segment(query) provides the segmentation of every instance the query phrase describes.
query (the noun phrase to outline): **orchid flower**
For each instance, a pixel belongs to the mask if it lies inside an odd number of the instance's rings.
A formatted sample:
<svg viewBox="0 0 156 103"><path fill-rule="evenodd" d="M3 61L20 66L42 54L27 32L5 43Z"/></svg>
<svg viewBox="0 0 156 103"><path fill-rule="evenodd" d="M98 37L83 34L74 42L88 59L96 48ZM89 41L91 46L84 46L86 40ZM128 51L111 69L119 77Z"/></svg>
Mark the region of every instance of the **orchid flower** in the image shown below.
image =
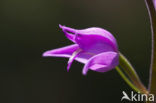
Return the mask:
<svg viewBox="0 0 156 103"><path fill-rule="evenodd" d="M74 44L60 48L47 51L44 53L43 54L44 57L65 57L69 58L67 69L68 70L69 70L72 63L75 60L84 64L85 64L83 70L82 74L86 75L88 70L90 69L94 71L101 72L105 72L110 70L117 66L119 62L118 57L119 57L117 43L115 39L111 33L101 28L94 27L81 30L79 30L71 28L65 26L59 25L59 26L62 30L67 38L73 42Z"/></svg>
<svg viewBox="0 0 156 103"><path fill-rule="evenodd" d="M156 0L145 0L146 5L149 13L150 23L151 23L152 37L152 50L150 74L149 89L147 89L141 81L138 75L133 67L126 57L121 53L118 50L118 46L116 40L112 34L106 30L102 29L103 28L93 27L89 28L80 30L60 25L59 26L62 30L67 38L73 42L73 44L63 47L51 50L46 51L43 55L45 57L64 57L69 58L68 64L67 67L68 72L70 68L73 61L75 60L79 62L84 64L84 66L82 72L85 76L87 74L88 70L92 70L98 72L106 72L111 70L115 68L119 74L132 89L139 93L141 93L149 95L149 93L156 94L156 88L155 90L156 84L156 71L156 50L155 46L156 36L156 27L155 29L156 23L156 17L155 13L156 9Z"/></svg>

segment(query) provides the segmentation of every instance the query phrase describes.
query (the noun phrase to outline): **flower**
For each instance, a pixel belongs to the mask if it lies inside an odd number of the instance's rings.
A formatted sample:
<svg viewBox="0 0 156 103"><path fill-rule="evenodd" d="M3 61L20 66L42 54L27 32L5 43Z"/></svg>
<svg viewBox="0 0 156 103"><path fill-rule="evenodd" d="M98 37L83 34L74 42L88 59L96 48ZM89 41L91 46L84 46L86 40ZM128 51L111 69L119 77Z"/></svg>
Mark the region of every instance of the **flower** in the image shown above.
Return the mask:
<svg viewBox="0 0 156 103"><path fill-rule="evenodd" d="M101 72L105 72L110 70L117 66L119 62L118 58L119 58L117 43L115 39L111 33L101 28L94 27L80 30L75 29L60 25L59 26L62 30L67 38L73 42L74 44L60 48L47 51L44 53L43 54L44 57L65 57L69 58L67 69L68 70L69 70L72 63L75 60L84 64L83 70L82 72L85 76L87 73L87 72L89 69L94 71Z"/></svg>

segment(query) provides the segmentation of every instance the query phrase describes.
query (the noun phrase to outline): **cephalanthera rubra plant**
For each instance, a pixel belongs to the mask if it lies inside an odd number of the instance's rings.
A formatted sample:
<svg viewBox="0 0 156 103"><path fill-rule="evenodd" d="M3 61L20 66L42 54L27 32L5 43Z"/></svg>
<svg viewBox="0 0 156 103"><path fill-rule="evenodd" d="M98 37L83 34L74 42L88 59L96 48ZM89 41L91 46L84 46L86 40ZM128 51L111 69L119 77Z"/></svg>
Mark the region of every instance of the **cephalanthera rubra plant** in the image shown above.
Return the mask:
<svg viewBox="0 0 156 103"><path fill-rule="evenodd" d="M67 38L73 42L71 45L63 47L57 49L49 50L43 53L44 58L45 57L64 57L69 58L67 68L67 72L70 68L73 61L75 60L79 62L84 64L83 71L82 69L82 74L85 75L87 74L88 70L90 70L98 72L106 72L114 69L114 67L117 71L126 82L129 86L137 92L145 94L149 95L148 94L150 93L156 95L156 0L145 0L146 5L148 10L151 26L152 40L152 50L151 62L149 82L149 87L147 88L143 85L140 79L135 70L128 60L126 58L118 49L117 41L116 40L114 36L108 31L104 29L97 27L92 27L84 29L78 30L80 29L75 29L68 27L60 25L59 26L62 30ZM156 103L156 99L155 101L151 101L148 103Z"/></svg>

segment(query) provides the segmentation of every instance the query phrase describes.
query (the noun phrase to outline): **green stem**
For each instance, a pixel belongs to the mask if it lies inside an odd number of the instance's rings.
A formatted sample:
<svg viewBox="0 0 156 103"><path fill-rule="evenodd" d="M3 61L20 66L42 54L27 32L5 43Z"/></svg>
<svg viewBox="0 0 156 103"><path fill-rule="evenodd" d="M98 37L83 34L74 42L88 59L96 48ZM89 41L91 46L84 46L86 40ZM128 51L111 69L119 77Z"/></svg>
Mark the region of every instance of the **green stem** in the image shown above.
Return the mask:
<svg viewBox="0 0 156 103"><path fill-rule="evenodd" d="M124 74L117 65L116 69L117 71L120 75L131 88L137 92L142 92L134 85L133 84Z"/></svg>
<svg viewBox="0 0 156 103"><path fill-rule="evenodd" d="M150 93L154 94L155 96L156 94L156 9L154 7L154 2L153 4L154 0L145 0L145 1L148 11L151 25L152 39L152 47L151 62L150 73L149 88ZM156 101L154 102L152 103L156 103Z"/></svg>
<svg viewBox="0 0 156 103"><path fill-rule="evenodd" d="M147 94L148 94L148 92L144 85L142 83L137 74L135 70L130 63L123 54L120 53L119 60L119 66L121 66L121 67L128 76L133 83L142 93Z"/></svg>

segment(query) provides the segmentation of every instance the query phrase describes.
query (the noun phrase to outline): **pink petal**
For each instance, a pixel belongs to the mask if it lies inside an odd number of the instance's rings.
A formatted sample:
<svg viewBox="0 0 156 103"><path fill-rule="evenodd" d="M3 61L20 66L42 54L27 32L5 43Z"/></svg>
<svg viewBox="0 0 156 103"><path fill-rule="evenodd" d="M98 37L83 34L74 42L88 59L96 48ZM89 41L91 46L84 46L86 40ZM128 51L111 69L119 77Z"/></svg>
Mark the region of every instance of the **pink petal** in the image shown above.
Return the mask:
<svg viewBox="0 0 156 103"><path fill-rule="evenodd" d="M73 42L75 43L75 39L74 41L75 37L76 30L65 26L63 26L59 24L59 26L62 30L67 38Z"/></svg>
<svg viewBox="0 0 156 103"><path fill-rule="evenodd" d="M80 30L75 29L60 25L59 25L62 29L68 39L75 43L77 43L81 49L82 49L86 52L88 52L96 54L108 51L115 51L117 52L118 50L117 43L115 39L111 33L101 28L94 27L86 29Z"/></svg>
<svg viewBox="0 0 156 103"><path fill-rule="evenodd" d="M77 34L77 36L75 40L77 44L78 44L80 48L87 52L94 53L94 54L98 54L103 52L112 51L117 52L117 46L112 43L108 38L103 37L99 35L85 35Z"/></svg>
<svg viewBox="0 0 156 103"><path fill-rule="evenodd" d="M68 72L70 68L72 63L77 56L81 53L82 53L82 50L81 49L77 49L77 50L73 52L72 56L70 57L68 63L67 70Z"/></svg>
<svg viewBox="0 0 156 103"><path fill-rule="evenodd" d="M85 65L82 72L83 72L84 75L86 75L88 70L89 70L89 68L94 71L100 72L104 72L108 71L112 69L116 66L118 65L118 57L119 57L118 53L114 52L105 52L100 54L99 54L92 57L91 57Z"/></svg>
<svg viewBox="0 0 156 103"><path fill-rule="evenodd" d="M64 47L51 50L47 51L44 53L43 54L44 57L63 57L70 58L72 56L73 52L75 52L78 48L79 50L79 46L77 44L73 44L73 45L66 46ZM82 63L86 63L89 58L93 56L94 55L92 55L88 53L83 52L81 53L74 59Z"/></svg>
<svg viewBox="0 0 156 103"><path fill-rule="evenodd" d="M108 39L117 47L117 43L116 40L112 34L108 31L102 28L96 27L93 27L89 28L76 31L80 34L91 35L98 35Z"/></svg>

